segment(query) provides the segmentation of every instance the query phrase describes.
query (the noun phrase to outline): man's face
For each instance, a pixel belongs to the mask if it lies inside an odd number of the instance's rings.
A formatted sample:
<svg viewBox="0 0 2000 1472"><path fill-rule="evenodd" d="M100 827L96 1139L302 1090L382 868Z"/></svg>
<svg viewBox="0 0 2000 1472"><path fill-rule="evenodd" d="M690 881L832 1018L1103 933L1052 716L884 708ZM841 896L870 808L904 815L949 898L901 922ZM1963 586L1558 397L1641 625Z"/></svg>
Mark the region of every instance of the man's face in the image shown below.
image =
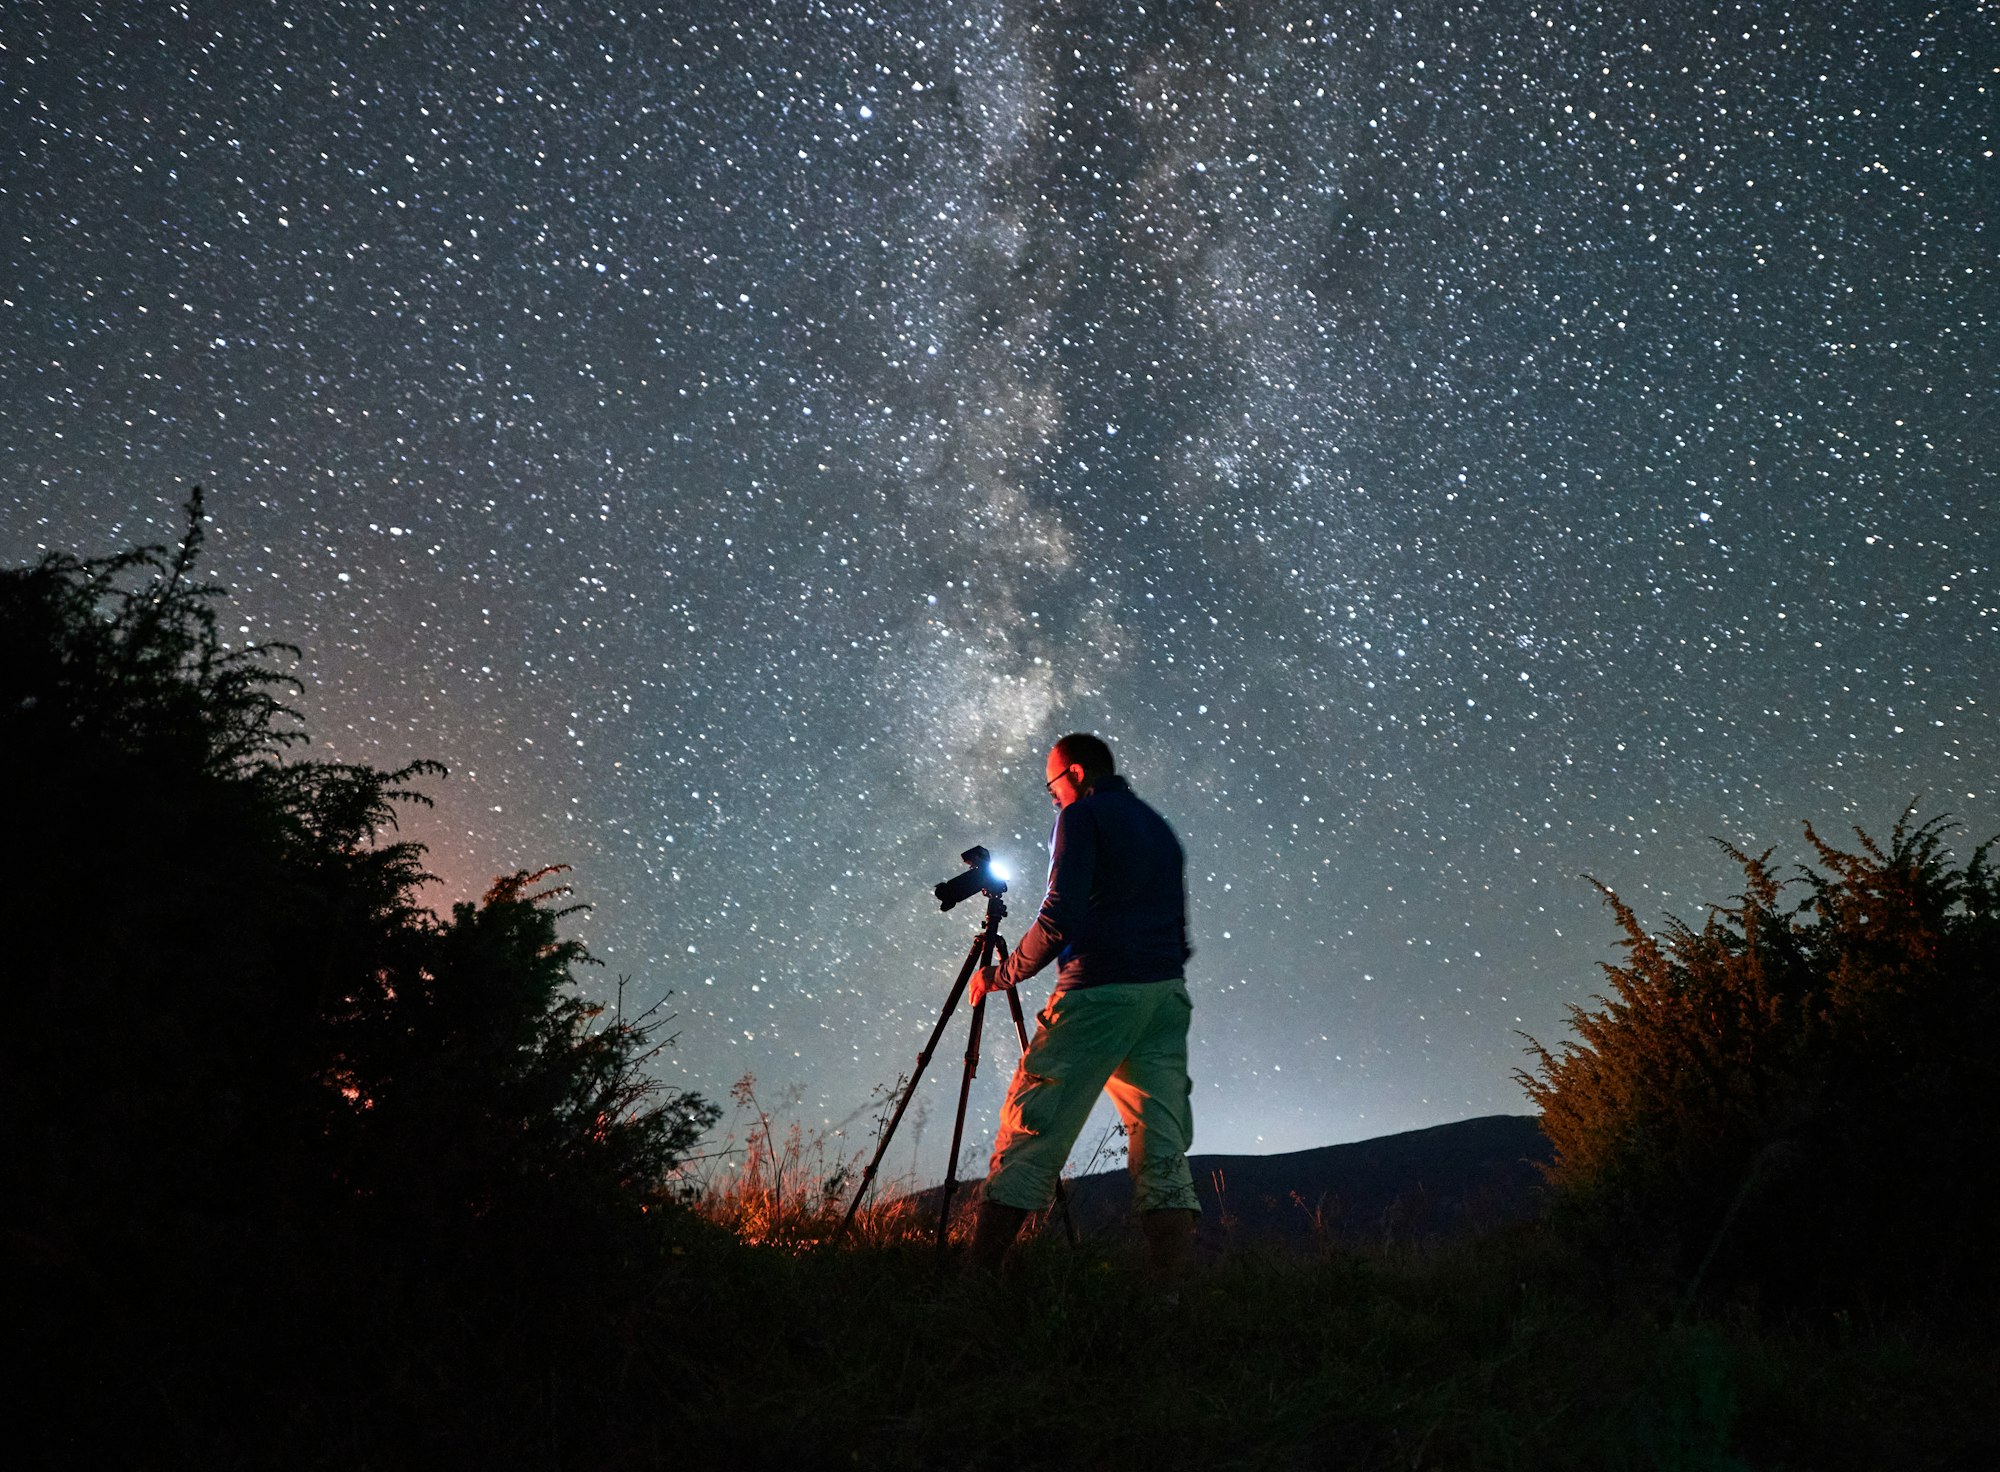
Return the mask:
<svg viewBox="0 0 2000 1472"><path fill-rule="evenodd" d="M1084 769L1077 763L1064 763L1057 749L1050 749L1045 765L1046 785L1052 800L1059 810L1066 808L1079 798Z"/></svg>

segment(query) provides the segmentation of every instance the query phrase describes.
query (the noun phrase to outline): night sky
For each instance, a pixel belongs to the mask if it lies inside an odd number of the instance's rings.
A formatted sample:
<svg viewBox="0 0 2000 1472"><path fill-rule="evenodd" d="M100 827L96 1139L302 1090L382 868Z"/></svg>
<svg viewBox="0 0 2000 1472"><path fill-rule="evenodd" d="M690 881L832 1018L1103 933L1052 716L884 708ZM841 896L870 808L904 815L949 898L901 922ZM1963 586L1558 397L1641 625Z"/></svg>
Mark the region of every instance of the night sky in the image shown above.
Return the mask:
<svg viewBox="0 0 2000 1472"><path fill-rule="evenodd" d="M1052 736L1095 729L1188 846L1197 1150L1289 1150L1525 1107L1518 1027L1552 1042L1615 950L1594 874L1656 923L1737 891L1711 836L1800 856L1800 821L1885 832L1908 802L1964 820L1958 855L2000 828L1993 138L2000 21L1990 4L1102 4L12 4L0 16L0 559L172 539L189 485L209 488L211 576L231 588L229 638L297 643L312 755L393 766L433 756L452 770L403 830L430 845L439 909L518 867L571 863L594 993L679 1012L665 1076L719 1099L749 1070L766 1102L866 1143L870 1094L910 1067L964 952L976 906L940 916L928 891L976 841L1015 863L1017 935L1039 899L1051 816L1040 763ZM941 1175L963 1032L951 1032L889 1168ZM990 1025L971 1153L987 1148L1013 1045Z"/></svg>

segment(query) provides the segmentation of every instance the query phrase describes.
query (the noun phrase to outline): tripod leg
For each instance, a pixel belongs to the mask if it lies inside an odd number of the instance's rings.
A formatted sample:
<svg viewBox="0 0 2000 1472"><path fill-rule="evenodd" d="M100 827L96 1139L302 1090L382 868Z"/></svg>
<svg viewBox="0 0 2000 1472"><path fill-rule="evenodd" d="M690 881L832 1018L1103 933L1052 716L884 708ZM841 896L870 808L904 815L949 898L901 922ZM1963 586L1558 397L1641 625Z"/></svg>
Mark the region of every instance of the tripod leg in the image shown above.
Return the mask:
<svg viewBox="0 0 2000 1472"><path fill-rule="evenodd" d="M872 1186L881 1162L918 1086L924 1072L975 968L990 949L989 926L974 938L930 1037L917 1059L916 1067L865 1171L859 1187L829 1245L837 1246L845 1239L864 1199Z"/></svg>
<svg viewBox="0 0 2000 1472"><path fill-rule="evenodd" d="M941 1249L947 1240L951 1202L957 1186L957 1167L971 1084L976 1072L980 1046L985 999L981 998L973 1008L952 1140L947 1176L942 1192L935 1244Z"/></svg>
<svg viewBox="0 0 2000 1472"><path fill-rule="evenodd" d="M1057 1208L1061 1216L1067 1241L1072 1248L1079 1246L1079 1239L1072 1217L1063 1183L1058 1176L1055 1188ZM1027 1053L1029 1042L1022 1006L1016 990L1008 989L1007 996L1023 1054Z"/></svg>

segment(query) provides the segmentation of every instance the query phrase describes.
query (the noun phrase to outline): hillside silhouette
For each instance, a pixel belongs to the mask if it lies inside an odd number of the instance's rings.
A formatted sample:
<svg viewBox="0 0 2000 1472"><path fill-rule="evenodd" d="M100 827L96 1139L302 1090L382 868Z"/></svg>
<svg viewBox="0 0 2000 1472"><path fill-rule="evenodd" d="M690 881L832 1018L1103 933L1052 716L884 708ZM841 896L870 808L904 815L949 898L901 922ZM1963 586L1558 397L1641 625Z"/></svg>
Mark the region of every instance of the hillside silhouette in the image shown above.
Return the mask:
<svg viewBox="0 0 2000 1472"><path fill-rule="evenodd" d="M1542 1166L1553 1162L1553 1149L1534 1116L1493 1115L1351 1143L1269 1155L1195 1154L1189 1158L1204 1216L1202 1233L1211 1240L1225 1233L1276 1244L1320 1242L1367 1246L1461 1237L1534 1217L1541 1201ZM1123 1220L1130 1212L1130 1182L1121 1170L1104 1170L1076 1178L1067 1185L1078 1227L1105 1228Z"/></svg>
<svg viewBox="0 0 2000 1472"><path fill-rule="evenodd" d="M1198 1229L1204 1255L1212 1256L1229 1244L1275 1248L1330 1247L1373 1249L1450 1242L1535 1218L1546 1202L1545 1176L1555 1153L1536 1116L1491 1115L1350 1143L1268 1155L1194 1154L1188 1158L1203 1216ZM1124 1169L1116 1166L1086 1171L1064 1181L1072 1220L1087 1241L1124 1238L1132 1232L1132 1187ZM916 1221L934 1223L943 1187L933 1186L903 1198ZM954 1197L954 1222L968 1215L979 1193L976 1180ZM1112 1137L1099 1146L1107 1156L1123 1152ZM1059 1219L1043 1222L1046 1234L1061 1235Z"/></svg>

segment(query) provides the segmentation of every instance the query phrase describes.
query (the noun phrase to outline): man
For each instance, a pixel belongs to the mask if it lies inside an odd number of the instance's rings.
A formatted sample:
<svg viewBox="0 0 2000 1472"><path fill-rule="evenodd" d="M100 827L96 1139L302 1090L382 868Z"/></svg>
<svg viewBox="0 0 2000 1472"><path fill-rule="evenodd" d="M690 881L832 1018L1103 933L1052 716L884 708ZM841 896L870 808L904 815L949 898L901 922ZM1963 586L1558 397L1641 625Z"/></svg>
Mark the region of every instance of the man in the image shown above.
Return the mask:
<svg viewBox="0 0 2000 1472"><path fill-rule="evenodd" d="M974 973L971 1000L1014 986L1059 959L1058 984L1009 1088L970 1253L974 1270L995 1271L1029 1212L1048 1209L1063 1165L1100 1092L1108 1089L1128 1131L1128 1160L1155 1281L1169 1294L1187 1259L1198 1209L1186 1155L1192 1132L1187 1040L1191 1008L1183 977L1187 947L1183 850L1169 825L1116 775L1113 754L1100 738L1079 732L1058 739L1046 758L1046 786L1057 808L1047 892L1036 920L1004 963Z"/></svg>

